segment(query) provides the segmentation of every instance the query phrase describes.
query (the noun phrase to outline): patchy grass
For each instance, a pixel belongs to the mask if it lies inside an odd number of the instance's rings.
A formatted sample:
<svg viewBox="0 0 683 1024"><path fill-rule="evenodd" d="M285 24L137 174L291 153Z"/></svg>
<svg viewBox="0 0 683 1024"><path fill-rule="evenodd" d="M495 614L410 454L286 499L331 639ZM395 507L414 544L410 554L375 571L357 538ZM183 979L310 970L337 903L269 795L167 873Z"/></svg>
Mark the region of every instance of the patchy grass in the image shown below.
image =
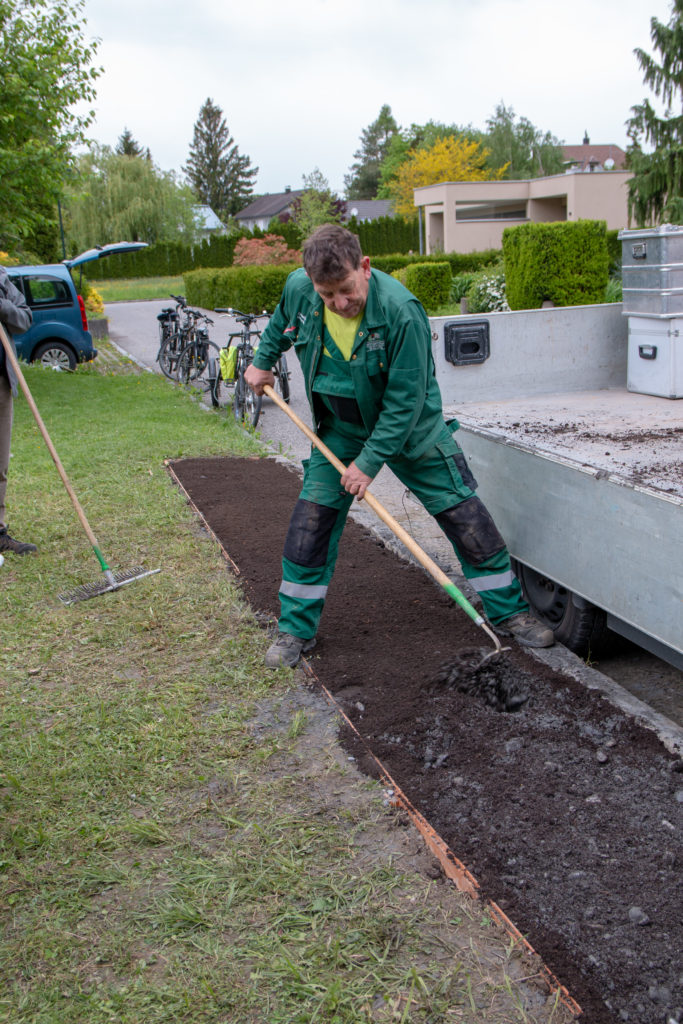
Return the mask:
<svg viewBox="0 0 683 1024"><path fill-rule="evenodd" d="M66 375L29 365L24 372L58 452L108 560L115 569L141 564L163 572L112 593L65 608L55 595L99 578L99 568L24 400L16 404L9 500L15 532L39 544L38 556L7 559L0 572L3 641L0 653L2 774L0 783L0 1021L15 1024L196 1024L412 1022L564 1022L564 1010L523 977L536 971L489 923L484 909L410 866L425 860L411 830L383 805L381 788L356 776L335 743L334 723L323 702L284 671L266 674L261 665L267 641L215 548L166 474L163 459L198 455L261 454L258 442L228 419L202 409L181 390L122 361L120 372L94 365Z"/></svg>
<svg viewBox="0 0 683 1024"><path fill-rule="evenodd" d="M104 280L94 282L94 286L102 297L104 302L162 299L168 299L171 294L183 294L184 284L182 276L162 276L136 279Z"/></svg>

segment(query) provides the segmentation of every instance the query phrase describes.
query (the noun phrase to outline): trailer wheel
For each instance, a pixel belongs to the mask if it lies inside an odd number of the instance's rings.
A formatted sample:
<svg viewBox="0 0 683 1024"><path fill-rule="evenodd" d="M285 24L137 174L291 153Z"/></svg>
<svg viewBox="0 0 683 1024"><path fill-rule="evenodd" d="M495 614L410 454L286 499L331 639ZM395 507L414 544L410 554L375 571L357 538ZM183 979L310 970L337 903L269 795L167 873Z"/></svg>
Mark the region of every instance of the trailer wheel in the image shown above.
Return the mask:
<svg viewBox="0 0 683 1024"><path fill-rule="evenodd" d="M596 654L606 629L606 615L604 611L550 578L513 559L513 568L522 586L523 592L534 614L554 631L555 639L582 657Z"/></svg>

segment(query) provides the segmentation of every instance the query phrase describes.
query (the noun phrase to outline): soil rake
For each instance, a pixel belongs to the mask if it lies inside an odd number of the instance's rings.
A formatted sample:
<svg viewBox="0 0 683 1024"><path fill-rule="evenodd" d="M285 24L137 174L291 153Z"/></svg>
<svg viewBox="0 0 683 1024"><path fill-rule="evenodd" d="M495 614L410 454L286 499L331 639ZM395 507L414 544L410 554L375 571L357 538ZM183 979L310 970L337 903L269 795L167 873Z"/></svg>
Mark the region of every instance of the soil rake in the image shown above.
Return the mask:
<svg viewBox="0 0 683 1024"><path fill-rule="evenodd" d="M127 570L115 572L107 565L96 538L74 491L32 396L4 327L0 322L0 340L40 431L44 439L80 521L89 540L104 576L103 580L82 585L72 591L59 594L59 600L68 605L113 591L147 576L159 573L161 569L147 570L140 566Z"/></svg>
<svg viewBox="0 0 683 1024"><path fill-rule="evenodd" d="M499 639L465 596L388 511L367 489L363 499L445 591L470 618L478 626L484 631L495 646L494 650L484 656L481 662L475 666L470 666L473 672L491 659L496 658L511 648L503 647ZM264 393L277 404L341 474L347 469L336 456L318 437L291 409L269 385L264 385Z"/></svg>

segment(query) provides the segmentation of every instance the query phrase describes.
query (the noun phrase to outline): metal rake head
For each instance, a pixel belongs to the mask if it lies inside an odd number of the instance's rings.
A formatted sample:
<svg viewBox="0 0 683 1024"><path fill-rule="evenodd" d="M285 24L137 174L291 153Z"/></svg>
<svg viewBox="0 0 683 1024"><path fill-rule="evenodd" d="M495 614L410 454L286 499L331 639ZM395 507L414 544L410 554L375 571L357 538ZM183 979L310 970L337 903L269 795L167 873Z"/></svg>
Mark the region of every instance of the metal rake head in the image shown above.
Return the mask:
<svg viewBox="0 0 683 1024"><path fill-rule="evenodd" d="M155 574L161 571L160 569L146 570L140 565L131 569L108 573L108 578L80 586L71 591L62 593L57 596L66 606L119 589L124 586L147 576Z"/></svg>

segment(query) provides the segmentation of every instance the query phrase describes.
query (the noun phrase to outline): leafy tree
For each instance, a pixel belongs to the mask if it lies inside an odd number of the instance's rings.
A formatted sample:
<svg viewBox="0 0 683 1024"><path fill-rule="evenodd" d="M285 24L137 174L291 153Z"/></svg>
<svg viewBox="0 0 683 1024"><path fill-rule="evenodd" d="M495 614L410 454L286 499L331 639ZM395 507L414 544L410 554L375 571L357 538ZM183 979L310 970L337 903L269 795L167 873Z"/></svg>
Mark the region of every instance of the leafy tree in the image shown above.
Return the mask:
<svg viewBox="0 0 683 1024"><path fill-rule="evenodd" d="M513 180L526 179L563 172L563 156L560 141L549 132L543 132L522 116L516 122L514 110L501 102L496 108L494 115L486 121L487 131L481 135L480 140L490 151L488 162L491 168L506 167L504 178Z"/></svg>
<svg viewBox="0 0 683 1024"><path fill-rule="evenodd" d="M650 34L654 46L661 56L660 62L639 48L634 51L644 74L644 81L665 104L664 114L660 118L648 99L631 108L633 115L627 122L631 144L628 151L628 165L635 175L629 182L629 215L640 226L650 223L672 222L683 223L683 60L683 0L673 0L671 17L667 26L654 17L650 21ZM653 147L652 152L642 152L641 141Z"/></svg>
<svg viewBox="0 0 683 1024"><path fill-rule="evenodd" d="M389 106L385 104L381 108L376 120L361 132L361 147L353 154L357 161L350 168L351 173L345 176L344 181L347 199L375 199L380 180L380 168L392 138L399 130Z"/></svg>
<svg viewBox="0 0 683 1024"><path fill-rule="evenodd" d="M123 156L144 158L151 161L151 154L149 148L146 149L137 142L128 128L126 127L119 138L115 149L115 153Z"/></svg>
<svg viewBox="0 0 683 1024"><path fill-rule="evenodd" d="M83 31L85 22L82 16L85 0L0 0L0 181L0 243L4 248L56 225L56 204L71 169L73 147L85 141L85 132L95 115L92 110L76 114L74 106L94 101L96 79L103 69L92 66L98 43L84 41Z"/></svg>
<svg viewBox="0 0 683 1024"><path fill-rule="evenodd" d="M315 228L325 223L340 223L345 209L345 204L332 193L327 180L316 166L311 174L303 176L304 192L292 203L292 219L299 229L304 239L308 237Z"/></svg>
<svg viewBox="0 0 683 1024"><path fill-rule="evenodd" d="M461 136L473 141L479 141L480 134L469 128L462 128L454 124L449 125L431 120L423 125L414 123L407 129L402 129L390 137L380 169L380 181L377 194L379 198L389 199L392 195L391 183L395 180L400 167L419 150L430 148L438 141L451 136Z"/></svg>
<svg viewBox="0 0 683 1024"><path fill-rule="evenodd" d="M448 181L467 181L498 180L503 176L504 168L494 171L486 164L490 153L478 143L461 136L456 137L452 135L438 140L429 148L416 150L399 168L395 177L389 184L390 197L394 200L395 214L411 218L416 217L413 190L418 187Z"/></svg>
<svg viewBox="0 0 683 1024"><path fill-rule="evenodd" d="M223 221L244 207L252 197L254 180L258 173L258 167L252 168L250 158L240 154L226 123L222 110L209 97L200 109L199 116L195 124L189 159L184 169L193 190L200 201L210 206Z"/></svg>
<svg viewBox="0 0 683 1024"><path fill-rule="evenodd" d="M70 243L77 251L94 245L123 240L152 243L178 240L193 241L195 230L193 212L194 196L189 188L179 184L173 172L163 172L146 158L120 155L107 147L95 146L79 160L79 179L73 188L67 204Z"/></svg>

